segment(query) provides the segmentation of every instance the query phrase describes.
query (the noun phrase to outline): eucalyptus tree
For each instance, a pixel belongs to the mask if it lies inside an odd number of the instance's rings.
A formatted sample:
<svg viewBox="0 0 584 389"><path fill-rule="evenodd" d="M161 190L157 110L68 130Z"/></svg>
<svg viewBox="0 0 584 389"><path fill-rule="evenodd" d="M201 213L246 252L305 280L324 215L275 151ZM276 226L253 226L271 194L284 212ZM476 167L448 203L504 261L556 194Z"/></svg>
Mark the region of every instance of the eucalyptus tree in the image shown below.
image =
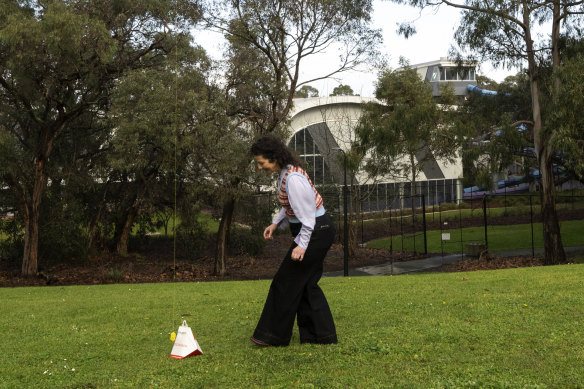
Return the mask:
<svg viewBox="0 0 584 389"><path fill-rule="evenodd" d="M309 85L302 85L296 92L294 96L296 98L300 98L319 97L319 90Z"/></svg>
<svg viewBox="0 0 584 389"><path fill-rule="evenodd" d="M457 101L451 89L446 87L441 90L440 99L434 99L432 86L418 75L417 71L406 65L400 70L385 70L380 74L375 91L376 98L382 103L368 103L356 131L360 145L372 155L366 165L368 171L377 171L377 174L394 176L411 181L411 195L415 197L417 179L427 161L436 159L454 163L456 157L459 153L460 139L455 130L452 105ZM412 202L412 212L415 213L414 202Z"/></svg>
<svg viewBox="0 0 584 389"><path fill-rule="evenodd" d="M341 84L334 88L332 94L331 92L330 96L351 96L355 95L354 92L350 86Z"/></svg>
<svg viewBox="0 0 584 389"><path fill-rule="evenodd" d="M190 39L183 35L174 37L176 41L163 66L134 70L126 74L115 86L109 111L110 126L113 130L108 157L112 169L108 181L114 179L122 183L115 199L110 199L110 208L115 204L116 226L114 238L116 252L124 255L127 251L130 234L135 221L141 212L155 208L159 202L172 203L173 183L181 171L185 170L192 154L196 153L198 159L207 155L200 142L206 136L209 123L215 123L217 112L214 88L209 81L210 61L202 49L191 45Z"/></svg>
<svg viewBox="0 0 584 389"><path fill-rule="evenodd" d="M264 113L265 118L258 130L262 133L269 133L278 127L286 118L291 108L295 91L300 87L314 81L331 77L375 61L378 55L377 46L381 39L380 32L370 27L372 4L372 0L303 0L299 1L285 0L218 0L205 7L209 12L205 17L210 26L223 33L229 39L236 39L241 46L252 47L260 62L265 60L273 82L273 86L269 103L269 111ZM338 63L332 69L323 69L321 74L307 80L300 79L302 65L308 58L319 54L334 55L338 56Z"/></svg>
<svg viewBox="0 0 584 389"><path fill-rule="evenodd" d="M531 151L533 146L533 141L529 127L531 123L531 100L529 94L529 81L526 72L521 72L516 75L507 77L501 84L490 81L483 82L483 85L491 85L489 91L494 92L486 94L473 92L468 95L462 104L458 105L457 114L459 125L465 129L468 141L463 145L463 155L464 183L478 185L492 190L493 176L505 170L514 162L521 162L526 174L533 168L537 168L535 156Z"/></svg>
<svg viewBox="0 0 584 389"><path fill-rule="evenodd" d="M226 78L226 95L231 101L227 110L234 126L241 126L253 136L271 133L285 134L285 127L297 89L314 81L327 78L375 61L378 55L377 46L381 39L379 31L370 28L372 0L274 0L218 0L209 2L204 8L208 11L204 17L210 27L224 34L229 43L226 59L230 70ZM338 62L334 68L326 69L312 79L301 80L301 69L307 58L324 53L338 56ZM236 197L228 195L224 202L222 221L220 227L216 263L224 262L225 245ZM244 176L232 176L231 188L241 186L245 180ZM247 155L247 164L252 159Z"/></svg>
<svg viewBox="0 0 584 389"><path fill-rule="evenodd" d="M151 1L22 1L10 0L3 2L0 11L0 112L2 139L8 139L11 155L20 158L20 164L9 171L3 170L3 177L15 194L20 212L24 215L25 232L22 271L23 275L35 275L38 267L38 241L41 200L47 184L46 172L56 140L65 133L75 131L73 124L76 118L88 112L97 115L107 102L112 87L128 70L155 66L163 58L160 54L168 52L167 47L169 32L165 27L171 22L180 25L197 20L199 9L185 2Z"/></svg>
<svg viewBox="0 0 584 389"><path fill-rule="evenodd" d="M531 117L535 150L541 176L541 187L544 249L546 265L564 262L566 258L562 242L556 208L556 194L553 170L554 143L558 133L558 129L545 111L544 96L546 89L542 79L542 69L547 67L550 62L553 74L564 65L560 48L562 36L580 36L584 9L584 2L563 0L500 0L494 1L476 0L395 0L394 2L413 5L419 7L435 7L445 5L457 8L463 12L461 22L455 34L455 39L461 49L471 53L480 59L489 60L497 66L514 66L527 68L529 78L532 113ZM563 86L560 78L554 75L550 86L550 93L553 99L561 94ZM401 30L410 33L414 30L403 25Z"/></svg>
<svg viewBox="0 0 584 389"><path fill-rule="evenodd" d="M562 91L555 98L553 102L552 119L557 129L557 133L552 143L561 153L567 167L575 173L580 180L584 181L584 122L582 114L584 110L584 40L580 39L576 42L567 42L566 55L562 67L558 70L557 75L562 86Z"/></svg>

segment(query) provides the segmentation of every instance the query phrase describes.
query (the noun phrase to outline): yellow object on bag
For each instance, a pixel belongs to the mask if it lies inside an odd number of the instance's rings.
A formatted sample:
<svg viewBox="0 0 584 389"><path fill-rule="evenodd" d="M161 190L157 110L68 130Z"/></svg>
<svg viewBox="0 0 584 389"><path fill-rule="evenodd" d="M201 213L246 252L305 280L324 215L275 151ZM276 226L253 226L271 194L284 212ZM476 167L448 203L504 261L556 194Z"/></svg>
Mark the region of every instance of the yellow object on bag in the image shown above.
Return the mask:
<svg viewBox="0 0 584 389"><path fill-rule="evenodd" d="M193 334L191 328L187 324L185 319L182 324L178 329L170 357L176 359L182 359L191 356L203 354L201 348Z"/></svg>

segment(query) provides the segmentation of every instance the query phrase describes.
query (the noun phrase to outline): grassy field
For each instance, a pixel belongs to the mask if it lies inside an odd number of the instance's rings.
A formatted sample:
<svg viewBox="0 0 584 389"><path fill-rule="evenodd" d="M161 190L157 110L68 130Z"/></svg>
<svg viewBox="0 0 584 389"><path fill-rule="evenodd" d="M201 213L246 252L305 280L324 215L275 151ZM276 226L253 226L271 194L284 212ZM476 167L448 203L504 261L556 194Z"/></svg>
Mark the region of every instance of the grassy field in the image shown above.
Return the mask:
<svg viewBox="0 0 584 389"><path fill-rule="evenodd" d="M471 227L469 228L431 231L427 231L427 248L430 253L455 253L463 251L465 242L484 242L484 227ZM489 252L496 252L502 250L531 249L531 224L521 224L520 225L498 226L491 226L487 227L488 246ZM562 243L566 246L584 246L584 221L579 219L574 221L565 221L561 223ZM410 234L403 237L403 249L407 251L413 251L415 246L416 251L423 252L423 234L419 233L414 236ZM393 250L402 250L402 236L374 240L367 243L367 247L388 249L390 245L390 239L393 239ZM534 223L533 239L535 248L543 247L543 236L541 223ZM450 239L442 242L442 233L450 233ZM462 248L460 242L463 242Z"/></svg>
<svg viewBox="0 0 584 389"><path fill-rule="evenodd" d="M290 346L283 348L256 348L248 339L258 319L269 285L269 281L159 284L128 284L97 286L10 288L0 288L2 348L0 359L0 387L54 388L133 387L191 388L196 387L311 387L500 388L582 388L584 382L584 265L558 266L466 273L424 274L390 277L325 278L321 282L334 314L340 341L338 345L319 346L299 344L296 330ZM177 329L183 318L187 320L204 351L203 355L177 361L169 357L172 346L168 333Z"/></svg>

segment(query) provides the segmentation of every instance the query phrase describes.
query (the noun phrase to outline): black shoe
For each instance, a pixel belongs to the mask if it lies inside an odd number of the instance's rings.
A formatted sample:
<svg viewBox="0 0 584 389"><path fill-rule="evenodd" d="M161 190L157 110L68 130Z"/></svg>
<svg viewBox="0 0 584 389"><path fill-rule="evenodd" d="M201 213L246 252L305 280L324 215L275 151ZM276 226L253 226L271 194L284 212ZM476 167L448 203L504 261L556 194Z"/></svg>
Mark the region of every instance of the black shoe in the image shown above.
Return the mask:
<svg viewBox="0 0 584 389"><path fill-rule="evenodd" d="M262 347L266 347L271 346L271 345L262 341L256 339L252 336L251 335L250 340L257 345Z"/></svg>

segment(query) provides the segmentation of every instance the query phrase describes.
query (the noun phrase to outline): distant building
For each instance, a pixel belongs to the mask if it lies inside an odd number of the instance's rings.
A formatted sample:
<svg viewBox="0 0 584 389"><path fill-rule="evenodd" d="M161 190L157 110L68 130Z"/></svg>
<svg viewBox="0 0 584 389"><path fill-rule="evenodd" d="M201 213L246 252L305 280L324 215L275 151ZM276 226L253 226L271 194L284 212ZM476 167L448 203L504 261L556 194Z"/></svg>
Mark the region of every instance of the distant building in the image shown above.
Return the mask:
<svg viewBox="0 0 584 389"><path fill-rule="evenodd" d="M410 65L410 68L415 69L423 80L427 80L433 87L434 96L439 96L440 92L440 85L448 84L452 87L456 95L460 98L467 96L469 92L467 88L469 84L476 84L476 69L477 63L469 63L468 65L460 66L455 62L443 57L438 60L414 65Z"/></svg>
<svg viewBox="0 0 584 389"><path fill-rule="evenodd" d="M346 151L354 137L354 130L362 112L362 104L376 99L357 96L335 96L318 98L295 99L289 127L292 135L288 141L289 146L295 150L309 165L309 173L315 185L342 185L344 168L339 157L340 150ZM423 172L418 173L416 194L424 194L426 204L431 205L446 202L454 202L462 198L462 187L460 183L462 176L462 165L460 157L453 165L444 161L432 159L424 164ZM353 190L359 190L363 193L370 193L369 197L362 205L362 211L378 211L410 206L410 200L406 197L412 193L410 179L398 180L390 178L382 178L375 183L369 182L364 172L357 172L353 181Z"/></svg>

